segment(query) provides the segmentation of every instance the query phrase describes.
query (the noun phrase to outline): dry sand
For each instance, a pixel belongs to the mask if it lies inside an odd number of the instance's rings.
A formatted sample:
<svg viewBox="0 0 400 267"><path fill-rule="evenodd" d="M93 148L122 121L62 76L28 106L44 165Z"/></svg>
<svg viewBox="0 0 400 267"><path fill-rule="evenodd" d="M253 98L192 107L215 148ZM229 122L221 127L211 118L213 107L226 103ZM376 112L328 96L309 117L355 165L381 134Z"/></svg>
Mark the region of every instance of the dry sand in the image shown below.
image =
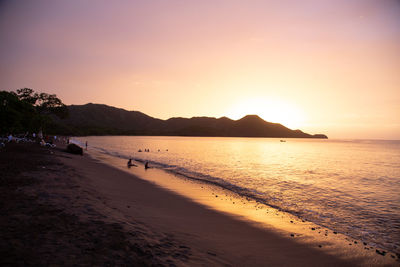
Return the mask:
<svg viewBox="0 0 400 267"><path fill-rule="evenodd" d="M133 175L93 159L86 155L82 156L68 154L58 149L41 148L36 145L24 145L10 144L0 152L1 182L0 186L1 200L0 210L3 218L0 223L0 264L16 266L39 265L114 265L147 266L153 265L170 266L196 266L201 265L222 266L322 266L389 265L399 265L398 261L386 255L365 258L362 253L349 257L340 257L343 253L339 252L333 255L313 244L305 244L271 230L257 226L247 221L209 208Z"/></svg>

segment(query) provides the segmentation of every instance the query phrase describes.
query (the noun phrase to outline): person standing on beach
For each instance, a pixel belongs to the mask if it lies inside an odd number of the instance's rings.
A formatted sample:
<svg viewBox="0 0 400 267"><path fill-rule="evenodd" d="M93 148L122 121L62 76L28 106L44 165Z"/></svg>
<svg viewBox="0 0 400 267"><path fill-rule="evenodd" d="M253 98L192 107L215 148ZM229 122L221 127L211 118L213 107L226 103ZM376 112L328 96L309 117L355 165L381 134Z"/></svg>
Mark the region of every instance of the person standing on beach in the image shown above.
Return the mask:
<svg viewBox="0 0 400 267"><path fill-rule="evenodd" d="M87 151L88 146L88 142L86 141L85 146Z"/></svg>

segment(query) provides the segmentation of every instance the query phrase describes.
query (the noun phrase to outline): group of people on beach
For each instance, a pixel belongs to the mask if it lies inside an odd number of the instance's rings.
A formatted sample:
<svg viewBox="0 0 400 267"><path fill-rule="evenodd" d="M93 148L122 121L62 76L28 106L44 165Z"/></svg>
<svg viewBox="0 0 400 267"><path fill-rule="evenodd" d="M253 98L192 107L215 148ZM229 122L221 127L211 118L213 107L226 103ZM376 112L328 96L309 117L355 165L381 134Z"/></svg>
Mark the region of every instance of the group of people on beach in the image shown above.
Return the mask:
<svg viewBox="0 0 400 267"><path fill-rule="evenodd" d="M132 166L137 167L137 164L136 166L133 162L132 164L132 159L130 158L127 163L128 168L130 168ZM149 167L149 164L148 161L145 162L145 166L144 166L146 170L152 167ZM146 149L148 148L144 149L144 152L150 152L150 149ZM143 150L141 149L139 149L138 152L143 152ZM160 149L158 149L158 152L160 152ZM168 151L168 149L164 150L167 151Z"/></svg>
<svg viewBox="0 0 400 267"><path fill-rule="evenodd" d="M0 136L0 143L3 148L7 143L27 143L29 142L34 143L32 142L37 143L43 146L55 147L57 142L62 143L66 141L68 137L58 137L55 135L43 135L41 131L37 134L35 132L31 133L27 132L23 134L7 134L4 136Z"/></svg>
<svg viewBox="0 0 400 267"><path fill-rule="evenodd" d="M137 167L137 165L133 163L131 158L130 158L127 163L127 167L129 168L133 166L136 167ZM148 162L147 160L144 167L146 170L150 168L148 164Z"/></svg>

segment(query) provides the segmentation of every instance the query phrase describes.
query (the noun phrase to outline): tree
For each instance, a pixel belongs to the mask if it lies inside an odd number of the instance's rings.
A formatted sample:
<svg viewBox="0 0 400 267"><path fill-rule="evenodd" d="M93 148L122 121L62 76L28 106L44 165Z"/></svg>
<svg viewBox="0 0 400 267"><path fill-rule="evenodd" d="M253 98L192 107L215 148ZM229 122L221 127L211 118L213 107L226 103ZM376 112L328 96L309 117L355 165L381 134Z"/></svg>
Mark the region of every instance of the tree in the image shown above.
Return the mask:
<svg viewBox="0 0 400 267"><path fill-rule="evenodd" d="M26 102L32 105L35 105L38 98L38 94L33 91L35 90L28 88L20 88L22 89L17 89L16 93L12 92L13 93L22 101Z"/></svg>
<svg viewBox="0 0 400 267"><path fill-rule="evenodd" d="M12 132L13 133L17 133L29 131L32 131L40 127L40 119L34 107L29 103L21 100L12 92L0 91L0 133L4 134Z"/></svg>
<svg viewBox="0 0 400 267"><path fill-rule="evenodd" d="M37 100L38 104L36 106L40 114L45 115L51 115L51 114L55 115L60 118L64 118L68 116L68 111L66 105L62 103L62 101L54 94L40 93L38 96Z"/></svg>
<svg viewBox="0 0 400 267"><path fill-rule="evenodd" d="M37 93L32 89L28 88L22 88L12 92L0 91L0 115L1 127L0 129L1 133L12 132L36 131L40 129L44 130L47 126L51 124L56 117L61 119L68 116L68 110L66 106L55 94Z"/></svg>
<svg viewBox="0 0 400 267"><path fill-rule="evenodd" d="M65 118L68 114L66 106L62 102L55 94L40 93L36 93L33 89L27 88L22 88L17 90L16 91L16 95L20 100L28 103L35 107L39 114L44 115L55 115L61 118Z"/></svg>

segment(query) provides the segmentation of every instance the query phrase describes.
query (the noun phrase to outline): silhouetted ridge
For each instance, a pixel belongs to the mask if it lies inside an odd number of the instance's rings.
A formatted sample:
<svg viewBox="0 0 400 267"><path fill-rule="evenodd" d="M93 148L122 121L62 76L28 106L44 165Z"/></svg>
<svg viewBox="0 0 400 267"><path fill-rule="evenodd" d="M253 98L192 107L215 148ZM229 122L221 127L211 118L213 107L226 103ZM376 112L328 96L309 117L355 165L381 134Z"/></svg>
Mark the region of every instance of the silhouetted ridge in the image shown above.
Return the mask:
<svg viewBox="0 0 400 267"><path fill-rule="evenodd" d="M250 122L265 122L265 120L264 120L257 115L247 115L242 118L238 120L239 122L243 121Z"/></svg>
<svg viewBox="0 0 400 267"><path fill-rule="evenodd" d="M294 131L278 123L272 123L265 121L257 115L248 115L238 120L232 120L226 117L217 118L205 117L181 118L182 117L171 118L167 120L156 119L138 111L130 111L101 104L96 104L90 103L83 105L74 105L68 106L69 114L68 119L58 120L55 126L62 133L72 135L155 135L178 136L216 136L239 137L266 137L295 138L328 138L324 135L311 135L298 130Z"/></svg>
<svg viewBox="0 0 400 267"><path fill-rule="evenodd" d="M222 122L229 122L233 121L233 120L229 118L224 116L224 117L219 118L218 120Z"/></svg>

